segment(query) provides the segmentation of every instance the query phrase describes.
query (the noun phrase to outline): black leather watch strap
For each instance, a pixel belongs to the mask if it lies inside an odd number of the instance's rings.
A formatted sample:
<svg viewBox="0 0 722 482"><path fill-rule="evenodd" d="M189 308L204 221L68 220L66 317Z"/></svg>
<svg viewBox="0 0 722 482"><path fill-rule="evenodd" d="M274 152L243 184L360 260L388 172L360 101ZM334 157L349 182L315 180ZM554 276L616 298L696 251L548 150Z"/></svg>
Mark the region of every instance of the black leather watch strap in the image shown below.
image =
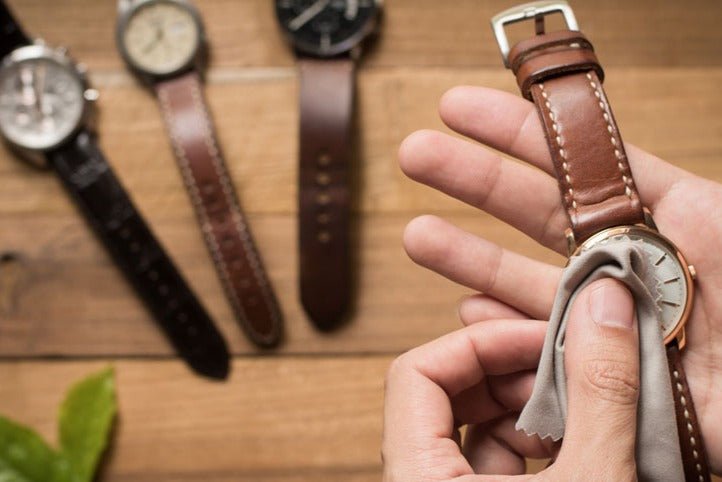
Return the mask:
<svg viewBox="0 0 722 482"><path fill-rule="evenodd" d="M6 2L0 1L0 34L2 37L0 43L0 60L18 47L31 43L30 39L25 35L20 26L16 21L5 3Z"/></svg>
<svg viewBox="0 0 722 482"><path fill-rule="evenodd" d="M47 155L50 164L58 174L70 194L116 263L153 315L159 326L185 361L198 373L215 378L225 378L229 370L229 355L225 342L209 316L143 219L102 154L89 132L81 131L77 137Z"/></svg>

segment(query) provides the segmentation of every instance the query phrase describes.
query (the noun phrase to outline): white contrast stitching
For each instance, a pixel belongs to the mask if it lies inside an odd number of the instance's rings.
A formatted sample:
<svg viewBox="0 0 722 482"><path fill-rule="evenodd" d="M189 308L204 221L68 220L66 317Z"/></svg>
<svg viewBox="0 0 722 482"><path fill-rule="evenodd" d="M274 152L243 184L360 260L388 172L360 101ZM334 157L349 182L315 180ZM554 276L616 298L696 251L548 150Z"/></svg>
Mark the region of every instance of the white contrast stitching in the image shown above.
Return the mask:
<svg viewBox="0 0 722 482"><path fill-rule="evenodd" d="M544 104L547 110L547 114L552 123L551 126L555 134L555 141L558 146L558 152L562 162L562 167L565 173L564 178L569 186L568 191L572 201L572 208L576 211L578 206L571 180L569 168L569 163L566 157L566 153L563 147L563 142L558 124L557 124L555 116L552 110L550 101L548 99L548 95L544 87L544 83L539 84L541 94L544 100Z"/></svg>
<svg viewBox="0 0 722 482"><path fill-rule="evenodd" d="M607 130L610 136L610 141L614 148L614 154L618 161L617 165L620 171L625 188L625 193L631 200L633 196L632 185L633 187L633 181L631 177L627 175L625 166L623 162L624 156L619 148L620 143L615 134L610 115L605 104L602 100L602 95L596 82L594 82L592 75L588 72L586 76L595 96L599 100L598 104L602 112L603 117L607 125Z"/></svg>
<svg viewBox="0 0 722 482"><path fill-rule="evenodd" d="M240 207L233 194L233 190L213 135L209 116L203 102L197 85L194 81L191 85L191 94L196 108L201 114L204 120L203 138L213 162L214 169L221 182L221 187L227 203L231 208L231 216L244 248L243 252L255 278L273 321L272 336L277 331L280 320L278 314L275 309L266 278L261 271L259 256L250 240L247 226L240 216ZM208 246L215 261L220 268L220 274L235 307L250 324L251 322L233 285L227 264L212 231L212 226L206 209L202 202L196 181L192 173L186 153L175 132L175 120L166 89L160 88L158 92L159 101L167 124L170 138L184 179L191 195L192 202L201 220L201 227Z"/></svg>
<svg viewBox="0 0 722 482"><path fill-rule="evenodd" d="M691 420L690 414L687 408L687 401L683 393L684 388L681 382L680 374L678 370L673 370L673 375L675 379L675 387L679 396L680 403L684 409L684 416L687 422L687 428L690 434L690 443L692 447L696 447L696 440L693 433L694 429ZM698 473L698 481L703 482L706 480L702 471L702 467L699 461L699 454L697 450L693 448L692 453L696 463L695 467Z"/></svg>

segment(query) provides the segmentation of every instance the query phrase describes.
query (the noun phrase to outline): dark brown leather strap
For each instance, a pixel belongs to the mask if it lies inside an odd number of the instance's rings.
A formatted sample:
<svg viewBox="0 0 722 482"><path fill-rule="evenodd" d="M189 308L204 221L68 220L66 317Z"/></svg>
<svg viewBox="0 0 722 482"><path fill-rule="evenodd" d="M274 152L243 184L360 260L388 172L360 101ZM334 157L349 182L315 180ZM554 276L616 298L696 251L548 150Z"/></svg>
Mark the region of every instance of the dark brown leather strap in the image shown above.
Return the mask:
<svg viewBox="0 0 722 482"><path fill-rule="evenodd" d="M351 295L351 268L349 235L350 199L349 175L351 160L351 126L353 114L355 83L355 71L353 59L349 58L323 60L302 58L299 62L300 74L300 128L299 205L300 290L302 303L307 313L317 327L323 330L332 329L341 322L349 307Z"/></svg>
<svg viewBox="0 0 722 482"><path fill-rule="evenodd" d="M675 341L667 346L667 355L674 399L678 431L685 473L685 481L690 482L707 482L711 480L704 441L699 430L699 424L691 395L682 363L681 354Z"/></svg>
<svg viewBox="0 0 722 482"><path fill-rule="evenodd" d="M543 124L563 199L577 245L592 234L610 226L636 224L644 221L643 208L635 187L623 144L610 107L601 85L602 69L596 61L591 44L578 32L567 31L540 35L515 47L510 54L510 61L524 96L533 100Z"/></svg>
<svg viewBox="0 0 722 482"><path fill-rule="evenodd" d="M595 56L592 45L579 31L562 31L547 34L542 33L531 39L519 43L510 51L509 60L523 95L534 102L541 120L556 172L562 197L577 245L598 231L614 226L636 224L644 221L643 207L636 189L620 135L601 83L604 74ZM679 439L687 482L704 482L710 480L704 447L677 345L673 343L667 347L668 359L674 394Z"/></svg>
<svg viewBox="0 0 722 482"><path fill-rule="evenodd" d="M201 81L198 72L192 71L181 76L156 83L155 87L180 170L189 193L207 245L223 285L238 321L251 340L260 346L269 347L279 343L282 329L282 315L232 184L229 174L221 155L202 93Z"/></svg>

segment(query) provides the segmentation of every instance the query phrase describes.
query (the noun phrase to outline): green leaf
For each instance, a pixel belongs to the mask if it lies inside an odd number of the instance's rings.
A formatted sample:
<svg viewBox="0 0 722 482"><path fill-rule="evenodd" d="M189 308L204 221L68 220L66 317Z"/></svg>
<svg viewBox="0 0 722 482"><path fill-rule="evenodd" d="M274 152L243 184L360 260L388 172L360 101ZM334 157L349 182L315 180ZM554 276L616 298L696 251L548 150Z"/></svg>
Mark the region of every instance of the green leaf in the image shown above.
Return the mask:
<svg viewBox="0 0 722 482"><path fill-rule="evenodd" d="M114 378L112 368L107 368L81 381L72 387L60 409L59 426L60 451L63 457L67 459L71 466L75 482L92 482L100 457L106 448L117 409Z"/></svg>
<svg viewBox="0 0 722 482"><path fill-rule="evenodd" d="M30 429L0 416L0 482L64 482L73 480L68 476L67 466L56 452L46 444L40 436Z"/></svg>

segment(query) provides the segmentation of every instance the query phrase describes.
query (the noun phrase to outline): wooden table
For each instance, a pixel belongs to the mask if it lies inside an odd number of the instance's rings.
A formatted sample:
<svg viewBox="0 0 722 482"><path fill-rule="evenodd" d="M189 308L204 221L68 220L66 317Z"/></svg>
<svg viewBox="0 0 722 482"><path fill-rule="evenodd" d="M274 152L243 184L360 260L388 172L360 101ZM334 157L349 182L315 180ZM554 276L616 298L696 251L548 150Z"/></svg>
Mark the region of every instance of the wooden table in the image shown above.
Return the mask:
<svg viewBox="0 0 722 482"><path fill-rule="evenodd" d="M403 228L412 217L424 213L436 213L473 232L534 257L558 263L562 260L493 218L406 179L397 167L396 150L403 137L418 128L443 128L435 112L440 94L456 84L486 85L517 92L511 75L503 69L487 22L491 15L513 3L506 0L387 0L382 35L364 58L359 77L359 158L355 176L359 194L353 206L359 228L358 302L353 322L336 333L323 335L313 330L301 311L297 293L296 222L297 81L294 61L276 27L271 0L199 0L212 50L207 93L222 145L287 318L287 342L275 353L260 353L247 342L235 324L208 257L172 155L154 99L125 69L114 47L115 2L110 0L13 0L9 2L30 32L70 48L72 54L90 67L94 84L101 91L99 133L102 147L133 198L223 330L234 354L232 378L225 384L207 382L191 375L177 359L51 175L30 169L0 149L0 294L0 412L38 428L46 437L55 440L55 412L65 388L76 378L111 362L116 368L121 412L112 451L104 467L102 481L179 481L350 482L379 480L383 376L388 364L398 353L456 328L455 302L468 290L415 266L405 255L400 241ZM722 6L718 0L577 2L573 5L584 31L592 38L608 74L607 88L625 139L698 174L722 181L722 30L718 29Z"/></svg>

